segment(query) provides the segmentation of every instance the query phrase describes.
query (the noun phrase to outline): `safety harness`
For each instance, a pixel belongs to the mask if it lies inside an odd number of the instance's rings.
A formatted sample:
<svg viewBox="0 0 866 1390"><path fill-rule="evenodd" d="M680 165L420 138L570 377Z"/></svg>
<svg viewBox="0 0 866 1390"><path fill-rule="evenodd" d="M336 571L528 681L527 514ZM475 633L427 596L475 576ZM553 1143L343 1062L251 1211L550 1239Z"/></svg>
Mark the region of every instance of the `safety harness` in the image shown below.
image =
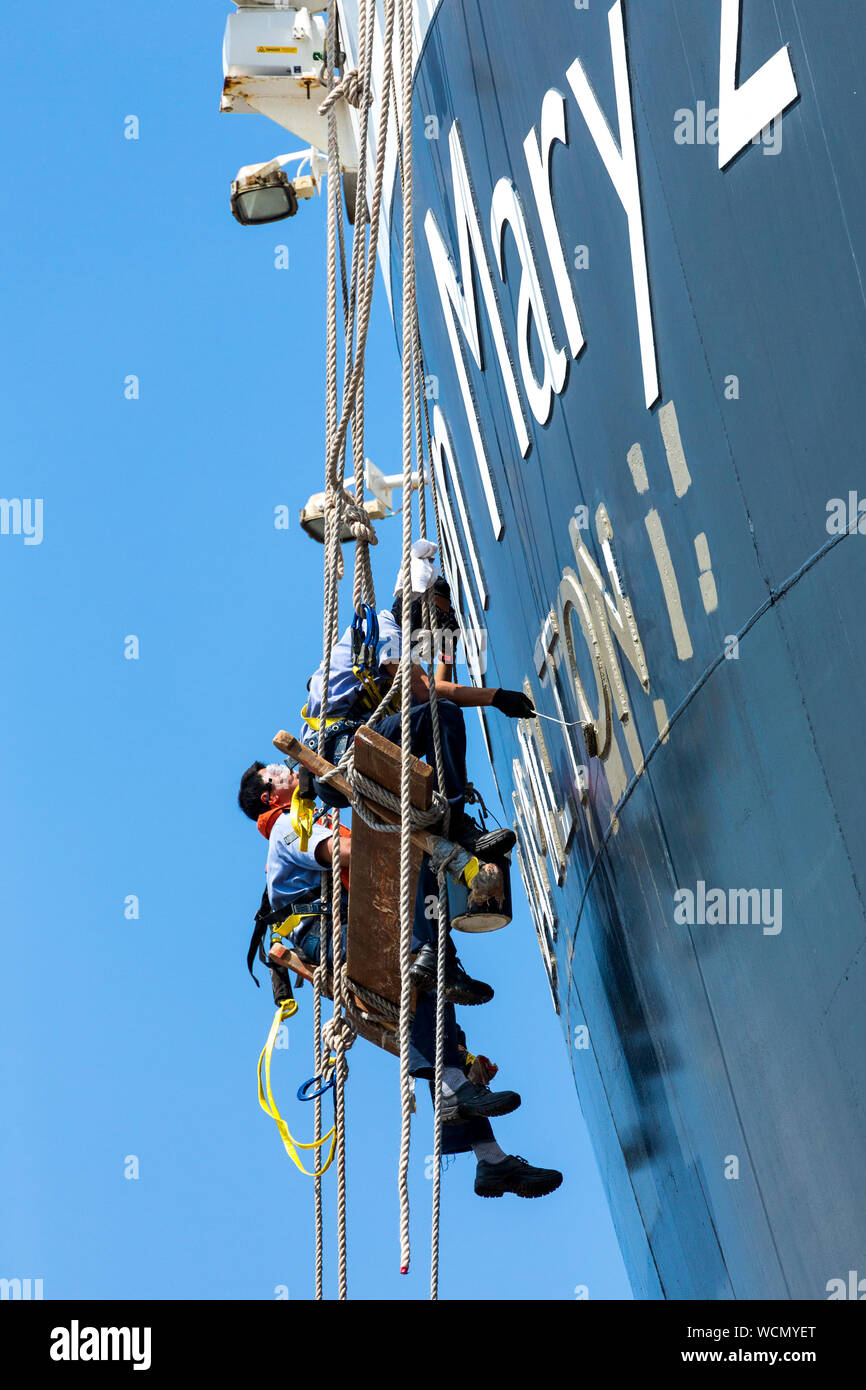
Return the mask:
<svg viewBox="0 0 866 1390"><path fill-rule="evenodd" d="M353 734L365 721L365 717L378 707L387 693L391 679L383 680L377 678L380 668L377 657L380 641L379 621L375 609L369 604L363 604L363 614L354 613L351 627L352 653L352 672L357 682L357 691L350 709L341 714L326 717L324 723L329 740L346 732ZM301 709L301 716L312 731L318 732L322 723L321 718L308 714L308 703ZM385 712L397 712L400 702L400 690L395 688Z"/></svg>
<svg viewBox="0 0 866 1390"><path fill-rule="evenodd" d="M281 942L297 928L304 919L321 917L322 911L318 901L285 903L274 909L270 907L267 889L263 892L261 904L255 916L254 926L247 953L247 968L258 988L259 982L253 971L253 963L257 954L261 963L273 968L264 951L264 936L271 929L271 946Z"/></svg>
<svg viewBox="0 0 866 1390"><path fill-rule="evenodd" d="M306 900L297 900L271 908L266 887L256 914L247 954L247 969L258 987L259 982L253 971L253 962L257 954L261 962L273 970L274 966L265 953L263 944L266 933L271 930L270 946L278 944L294 932L304 919L321 917L322 911L319 897ZM288 846L298 842L302 852L306 851L316 818L314 802L308 802L299 794L302 789L299 785L288 813L291 829L285 839ZM325 813L319 813L320 818L326 819Z"/></svg>
<svg viewBox="0 0 866 1390"><path fill-rule="evenodd" d="M272 946L281 942L304 922L322 918L327 911L320 898L284 903L275 909L271 909L266 888L262 896L247 954L247 967L257 986L259 982L251 968L256 955L270 969L274 986L276 1010L267 1039L258 1060L258 1097L261 1108L274 1120L287 1153L301 1172L308 1176L319 1177L331 1166L336 1150L336 1124L320 1139L305 1143L294 1138L276 1103L271 1086L272 1055L282 1027L297 1011L286 969L269 961L264 950L264 937L270 929ZM288 815L292 829L286 837L287 844L299 843L305 852L315 820L328 818L322 811L316 817L314 803L309 803L308 815L304 799L297 790ZM300 1100L311 1100L329 1089L334 1090L334 1060L329 1054L324 1067L331 1076L314 1077L303 1085L298 1094ZM313 1150L316 1167L308 1171L301 1161L299 1150ZM330 1145L324 1160L322 1150L329 1140ZM317 1084L318 1090L310 1091Z"/></svg>
<svg viewBox="0 0 866 1390"><path fill-rule="evenodd" d="M323 909L320 897L296 900L271 908L266 888L255 917L247 954L247 968L258 988L259 982L253 971L253 962L256 957L271 970L282 969L269 960L264 949L264 939L267 932L271 931L270 946L280 944L298 928L302 922L320 918L330 910L327 906ZM306 851L313 826L319 821L330 828L330 816L326 810L315 811L315 802L306 802L300 794L304 789L303 778L288 811L291 829L284 841L290 846L298 841L302 852ZM348 871L345 867L342 872L343 889L348 891ZM340 826L341 837L349 839L351 833L348 827ZM301 802L300 811L296 813L296 800ZM303 822L299 828L298 822L303 816Z"/></svg>
<svg viewBox="0 0 866 1390"><path fill-rule="evenodd" d="M306 852L315 820L316 810L315 795L311 775L306 769L302 769L298 784L293 795L289 811L290 821L293 830L299 841L301 852Z"/></svg>
<svg viewBox="0 0 866 1390"><path fill-rule="evenodd" d="M373 673L379 670L377 658L380 639L378 616L373 607L365 602L363 615L354 612L351 628L353 653L352 671L360 685L355 707L369 713L377 707L386 692L386 688L381 688Z"/></svg>

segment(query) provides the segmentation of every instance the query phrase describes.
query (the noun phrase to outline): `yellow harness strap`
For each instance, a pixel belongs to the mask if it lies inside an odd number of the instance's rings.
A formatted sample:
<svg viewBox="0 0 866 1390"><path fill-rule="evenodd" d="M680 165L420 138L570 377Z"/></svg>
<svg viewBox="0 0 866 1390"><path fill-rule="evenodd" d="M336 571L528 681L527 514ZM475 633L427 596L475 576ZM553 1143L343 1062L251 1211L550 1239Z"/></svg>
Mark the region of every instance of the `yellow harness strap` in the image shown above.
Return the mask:
<svg viewBox="0 0 866 1390"><path fill-rule="evenodd" d="M278 1008L271 1026L267 1041L260 1055L258 1065L258 1097L261 1108L274 1119L287 1153L301 1172L308 1176L319 1177L330 1167L334 1157L336 1145L336 1126L332 1127L321 1139L306 1143L294 1140L278 1109L271 1090L270 1077L271 1057L280 1025L296 1013L298 1007L295 999L284 1000ZM320 1149L330 1138L331 1144L327 1160L322 1167L310 1172L305 1169L299 1158L298 1149ZM264 1088L262 1081L262 1065L264 1061Z"/></svg>
<svg viewBox="0 0 866 1390"><path fill-rule="evenodd" d="M362 697L370 710L375 709L382 699L382 693L378 684L367 669L357 664L351 668L362 689Z"/></svg>
<svg viewBox="0 0 866 1390"><path fill-rule="evenodd" d="M272 944L277 939L281 940L287 936L291 935L304 918L298 914L292 914L271 929Z"/></svg>
<svg viewBox="0 0 866 1390"><path fill-rule="evenodd" d="M299 837L299 847L302 854L307 850L314 823L316 801L306 800L300 798L297 787L293 794L290 810L290 821L293 828Z"/></svg>
<svg viewBox="0 0 866 1390"><path fill-rule="evenodd" d="M301 716L309 728L314 732L318 732L321 722L320 718L307 715L308 706L306 703L301 711ZM343 722L344 716L338 716L336 717L326 717L325 724L326 728L338 723Z"/></svg>

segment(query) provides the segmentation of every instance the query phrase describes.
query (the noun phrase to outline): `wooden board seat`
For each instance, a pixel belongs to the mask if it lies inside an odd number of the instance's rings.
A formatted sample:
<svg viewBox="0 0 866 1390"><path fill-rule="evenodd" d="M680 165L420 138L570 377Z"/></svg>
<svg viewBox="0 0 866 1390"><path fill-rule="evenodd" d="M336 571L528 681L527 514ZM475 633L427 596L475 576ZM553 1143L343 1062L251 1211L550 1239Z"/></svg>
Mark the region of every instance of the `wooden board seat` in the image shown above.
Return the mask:
<svg viewBox="0 0 866 1390"><path fill-rule="evenodd" d="M369 1004L356 994L352 993L353 1023L361 1037L395 1056L399 1056L399 1044L395 1023L371 1015ZM313 982L313 969L288 947L279 947L279 956L273 950L270 954L271 959L296 975L301 981ZM331 976L327 973L321 991L326 998L332 999ZM414 990L412 1004L414 1012Z"/></svg>
<svg viewBox="0 0 866 1390"><path fill-rule="evenodd" d="M399 1007L400 992L399 936L400 932L400 836L397 824L394 831L377 831L355 813L352 824L346 969L350 981ZM366 726L356 732L354 743L356 770L399 797L401 748ZM413 757L410 784L411 804L424 811L432 806L433 770L425 763ZM399 1055L396 1024L369 1017L357 1024L359 1034L392 1054ZM283 731L274 738L274 745L294 757L316 776L332 766ZM424 855L423 838L416 835L412 839L410 865L410 900L414 906L418 876ZM312 980L312 972L290 948L278 960L303 979ZM363 798L375 817L397 823L400 817ZM353 995L353 1005L358 1014L371 1014L373 1008L358 995ZM410 1008L414 1012L416 995L413 989Z"/></svg>
<svg viewBox="0 0 866 1390"><path fill-rule="evenodd" d="M349 978L398 1005L400 996L400 901L399 832L375 830L356 814L352 823L347 964ZM364 726L354 736L355 769L389 791L400 795L400 749L393 743ZM432 805L433 770L426 764L413 757L410 791L413 806L426 811ZM410 902L414 904L423 852L415 842L410 849Z"/></svg>

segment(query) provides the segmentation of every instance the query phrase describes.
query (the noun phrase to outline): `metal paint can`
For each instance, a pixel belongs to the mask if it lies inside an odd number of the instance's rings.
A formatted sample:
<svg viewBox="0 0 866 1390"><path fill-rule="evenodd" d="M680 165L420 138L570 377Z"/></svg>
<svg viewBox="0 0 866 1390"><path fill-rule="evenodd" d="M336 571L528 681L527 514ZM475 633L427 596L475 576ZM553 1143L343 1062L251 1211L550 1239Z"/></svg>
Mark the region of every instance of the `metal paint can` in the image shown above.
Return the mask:
<svg viewBox="0 0 866 1390"><path fill-rule="evenodd" d="M510 923L512 916L511 869L510 854L494 861L501 870L503 878L503 897L471 909L468 902L469 893L465 886L448 878L448 890L449 912L452 928L469 933L483 933L501 929Z"/></svg>

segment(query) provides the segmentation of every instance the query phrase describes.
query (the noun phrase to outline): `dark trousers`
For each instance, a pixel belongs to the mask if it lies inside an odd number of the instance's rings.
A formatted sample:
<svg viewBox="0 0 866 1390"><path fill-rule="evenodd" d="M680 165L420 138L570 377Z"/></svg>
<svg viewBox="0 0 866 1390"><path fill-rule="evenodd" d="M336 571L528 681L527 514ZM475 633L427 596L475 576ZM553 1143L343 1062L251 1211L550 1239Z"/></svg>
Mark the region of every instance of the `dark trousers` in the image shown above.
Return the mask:
<svg viewBox="0 0 866 1390"><path fill-rule="evenodd" d="M432 1098L435 1069L435 1023L436 995L432 993L419 994L410 1036L409 1069L412 1076L430 1081ZM442 1125L441 1151L444 1156L472 1150L473 1143L493 1140L494 1135L489 1120L476 1118L465 1123ZM446 1002L444 1012L443 1066L462 1066L463 1056L459 1050L460 1034L457 1026L454 1006Z"/></svg>
<svg viewBox="0 0 866 1390"><path fill-rule="evenodd" d="M445 787L441 788L452 806L452 832L457 829L464 802L466 782L466 730L462 709L451 701L439 700L438 705ZM412 754L425 760L435 770L435 756L430 703L426 702L413 705L410 714L410 743ZM401 739L401 714L389 715L375 726L377 731L394 743L399 744Z"/></svg>
<svg viewBox="0 0 866 1390"><path fill-rule="evenodd" d="M435 1018L436 998L434 993L418 994L416 1009L410 1034L409 1071L413 1077L433 1081L435 1069ZM475 1143L493 1139L493 1132L488 1119L474 1119L464 1124L442 1126L441 1153L447 1155L469 1151ZM457 1026L454 1006L446 1002L444 1012L444 1039L443 1066L462 1066L463 1056L460 1050L461 1035ZM295 934L306 955L318 963L320 956L320 938L321 918L312 918L301 924ZM330 936L327 943L327 957L330 965L332 956ZM346 929L344 916L343 935L343 950L345 956L346 942ZM419 882L419 901L421 892L422 882ZM431 876L435 888L435 876Z"/></svg>
<svg viewBox="0 0 866 1390"><path fill-rule="evenodd" d="M332 919L330 911L330 901L324 903L320 898L309 905L316 909L316 915L303 918L299 924L291 934L289 941L300 948L307 957L318 964L320 959L320 939L323 934L326 940L327 966L333 967L333 950ZM348 894L343 892L341 901L342 953L344 963L346 955L348 904Z"/></svg>
<svg viewBox="0 0 866 1390"><path fill-rule="evenodd" d="M430 867L429 858L425 855L420 869L416 894L411 950L415 951L425 944L437 942L438 937L438 884L436 876Z"/></svg>
<svg viewBox="0 0 866 1390"><path fill-rule="evenodd" d="M346 720L327 731L322 755L326 760L336 766L346 752L359 726L359 722ZM314 788L316 796L324 806L334 809L344 809L350 807L350 802L328 782L314 779Z"/></svg>
<svg viewBox="0 0 866 1390"><path fill-rule="evenodd" d="M456 830L462 817L466 783L466 731L462 708L450 701L440 700L438 706L445 786L442 790L452 806L451 831ZM435 769L435 753L430 702L413 704L410 713L410 744L412 753ZM322 753L327 761L336 764L347 750L359 726L357 721L347 720L328 730ZM396 713L385 717L373 727L382 736L399 745L401 740L401 713ZM349 802L327 783L315 779L316 796L327 806L345 809Z"/></svg>
<svg viewBox="0 0 866 1390"><path fill-rule="evenodd" d="M462 709L450 701L439 701L439 712L445 794L451 804L450 833L454 835L462 818L466 779L466 732ZM438 882L425 855L419 875L416 897L412 947L413 952L425 944L436 942L438 933ZM413 706L410 713L411 727L411 746L413 754L424 759L435 769L435 756L430 703L420 703ZM401 715L396 714L386 718L377 727L379 732L392 742L399 743L401 735Z"/></svg>

